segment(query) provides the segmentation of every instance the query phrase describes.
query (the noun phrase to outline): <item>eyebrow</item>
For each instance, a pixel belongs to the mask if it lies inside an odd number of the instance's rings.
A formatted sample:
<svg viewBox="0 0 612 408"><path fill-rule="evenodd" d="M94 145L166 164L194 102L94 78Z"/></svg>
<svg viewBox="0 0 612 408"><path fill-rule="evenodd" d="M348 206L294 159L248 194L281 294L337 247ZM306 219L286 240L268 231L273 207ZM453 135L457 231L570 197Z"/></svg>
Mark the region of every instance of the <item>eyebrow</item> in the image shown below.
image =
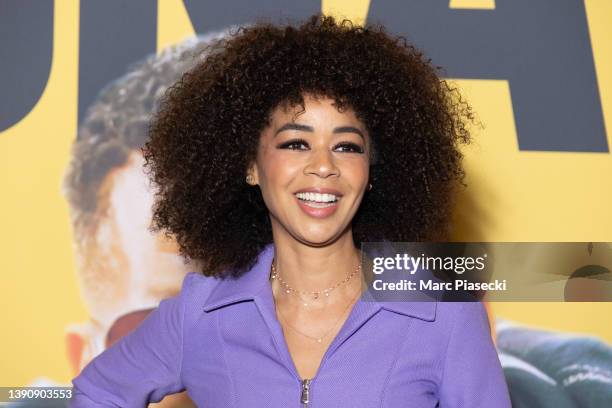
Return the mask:
<svg viewBox="0 0 612 408"><path fill-rule="evenodd" d="M274 136L278 135L281 132L287 130L294 130L310 132L314 132L314 128L311 126L293 123L287 123L281 127L275 132ZM343 133L354 133L358 135L365 140L364 136L362 131L355 127L351 126L343 126L339 127L336 127L333 131L334 134Z"/></svg>

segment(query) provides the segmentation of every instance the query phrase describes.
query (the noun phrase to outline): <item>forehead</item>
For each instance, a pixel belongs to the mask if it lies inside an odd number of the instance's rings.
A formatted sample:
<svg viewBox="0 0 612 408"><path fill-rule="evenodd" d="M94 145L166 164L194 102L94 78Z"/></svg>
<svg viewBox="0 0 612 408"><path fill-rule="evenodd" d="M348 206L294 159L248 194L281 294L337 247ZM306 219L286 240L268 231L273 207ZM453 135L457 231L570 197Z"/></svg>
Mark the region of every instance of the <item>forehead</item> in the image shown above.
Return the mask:
<svg viewBox="0 0 612 408"><path fill-rule="evenodd" d="M362 122L358 119L353 109L349 106L343 106L341 110L337 105L334 99L326 96L316 96L309 94L303 95L304 104L303 108L300 104L293 105L286 101L277 106L272 112L270 118L272 123L286 122L325 121L343 122L364 127Z"/></svg>
<svg viewBox="0 0 612 408"><path fill-rule="evenodd" d="M134 151L129 154L128 159L124 164L115 168L108 173L99 187L97 202L98 216L104 219L115 217L122 224L144 224L148 222L146 218L153 203L153 193L149 185L147 177L143 169L144 160L139 152Z"/></svg>

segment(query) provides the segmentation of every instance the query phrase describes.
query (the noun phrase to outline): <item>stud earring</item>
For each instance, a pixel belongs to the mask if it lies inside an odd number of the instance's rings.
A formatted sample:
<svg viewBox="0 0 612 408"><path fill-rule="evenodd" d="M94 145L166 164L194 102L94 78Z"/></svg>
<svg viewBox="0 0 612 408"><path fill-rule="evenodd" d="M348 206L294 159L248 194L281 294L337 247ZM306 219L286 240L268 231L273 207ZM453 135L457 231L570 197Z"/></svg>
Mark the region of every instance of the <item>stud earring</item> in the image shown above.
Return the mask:
<svg viewBox="0 0 612 408"><path fill-rule="evenodd" d="M252 185L253 181L253 176L249 174L249 175L246 176L246 183L249 183L247 184Z"/></svg>
<svg viewBox="0 0 612 408"><path fill-rule="evenodd" d="M371 191L373 187L372 183L369 183L368 187L368 191Z"/></svg>

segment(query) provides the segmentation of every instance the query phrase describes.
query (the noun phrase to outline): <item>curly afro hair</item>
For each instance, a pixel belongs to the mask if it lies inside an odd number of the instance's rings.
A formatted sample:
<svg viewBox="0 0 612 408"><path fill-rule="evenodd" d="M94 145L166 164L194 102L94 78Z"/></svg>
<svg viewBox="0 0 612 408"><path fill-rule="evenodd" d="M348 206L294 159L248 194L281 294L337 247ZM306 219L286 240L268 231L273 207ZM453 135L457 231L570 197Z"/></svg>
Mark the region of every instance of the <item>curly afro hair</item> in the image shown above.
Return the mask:
<svg viewBox="0 0 612 408"><path fill-rule="evenodd" d="M356 26L348 20L337 21L332 17L315 15L299 25L282 26L264 23L239 28L235 33L210 45L205 59L182 77L165 95L150 127L150 139L142 149L148 171L156 188L156 201L153 211L153 228L174 236L183 255L201 262L203 275L219 277L239 277L253 266L260 251L272 241L271 223L260 190L245 183L246 170L255 159L261 131L269 124L271 111L281 104L304 107L304 95L325 96L334 100L338 109L352 109L371 135L376 156L371 162L370 179L375 188L366 193L352 223L355 245L368 241L433 241L446 239L449 233L454 191L464 178L459 143L469 143L470 137L466 121L474 119L471 108L456 91L437 75L439 68L402 37L391 37L382 26Z"/></svg>

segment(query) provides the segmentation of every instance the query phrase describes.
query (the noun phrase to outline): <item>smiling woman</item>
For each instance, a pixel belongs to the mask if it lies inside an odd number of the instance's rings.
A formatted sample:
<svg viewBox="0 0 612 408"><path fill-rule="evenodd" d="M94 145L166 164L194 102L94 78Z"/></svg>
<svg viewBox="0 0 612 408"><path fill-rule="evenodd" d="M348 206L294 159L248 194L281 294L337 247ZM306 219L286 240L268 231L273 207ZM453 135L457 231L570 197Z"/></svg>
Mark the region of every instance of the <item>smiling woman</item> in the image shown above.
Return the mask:
<svg viewBox="0 0 612 408"><path fill-rule="evenodd" d="M469 106L441 79L427 59L404 39L391 37L381 26L363 27L316 15L298 27L261 24L241 28L233 35L210 46L205 59L168 91L152 124L150 138L143 151L146 166L157 189L153 215L154 227L176 237L182 255L198 261L203 269L186 275L180 295L164 300L138 328L93 360L75 380L74 406L140 406L185 389L198 406L230 407L256 406L355 407L510 407L510 401L497 355L490 337L487 316L481 303L366 302L366 271L362 271L360 244L367 241L421 241L447 238L453 192L464 179L458 143L470 141L464 122L473 118Z"/></svg>
<svg viewBox="0 0 612 408"><path fill-rule="evenodd" d="M304 111L300 112L297 108L277 107L271 114L270 124L261 133L256 159L247 172L254 177L250 184L259 185L263 199L269 212L275 240L289 241L296 240L307 245L325 245L333 242L346 232L359 206L368 182L371 142L364 125L350 108L341 113L337 110L332 99L326 98L317 99L307 94L304 99Z"/></svg>

